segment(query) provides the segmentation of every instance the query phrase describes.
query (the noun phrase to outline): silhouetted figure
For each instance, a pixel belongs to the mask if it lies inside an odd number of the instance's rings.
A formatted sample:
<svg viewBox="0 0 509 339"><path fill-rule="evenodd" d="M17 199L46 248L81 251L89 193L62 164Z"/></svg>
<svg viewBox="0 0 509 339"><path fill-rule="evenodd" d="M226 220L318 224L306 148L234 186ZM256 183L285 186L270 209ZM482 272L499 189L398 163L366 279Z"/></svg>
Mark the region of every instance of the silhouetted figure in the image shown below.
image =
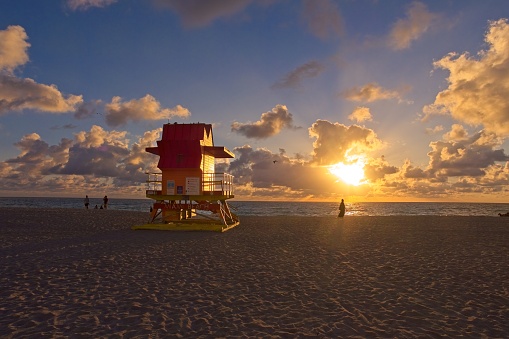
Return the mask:
<svg viewBox="0 0 509 339"><path fill-rule="evenodd" d="M107 209L108 202L108 198L109 197L105 196L104 195L103 202L104 209Z"/></svg>
<svg viewBox="0 0 509 339"><path fill-rule="evenodd" d="M89 198L87 194L84 200L84 204L86 209L88 210L89 204Z"/></svg>
<svg viewBox="0 0 509 339"><path fill-rule="evenodd" d="M344 201L344 199L342 199L340 204L339 207L339 212L338 217L343 217L345 215L346 209Z"/></svg>

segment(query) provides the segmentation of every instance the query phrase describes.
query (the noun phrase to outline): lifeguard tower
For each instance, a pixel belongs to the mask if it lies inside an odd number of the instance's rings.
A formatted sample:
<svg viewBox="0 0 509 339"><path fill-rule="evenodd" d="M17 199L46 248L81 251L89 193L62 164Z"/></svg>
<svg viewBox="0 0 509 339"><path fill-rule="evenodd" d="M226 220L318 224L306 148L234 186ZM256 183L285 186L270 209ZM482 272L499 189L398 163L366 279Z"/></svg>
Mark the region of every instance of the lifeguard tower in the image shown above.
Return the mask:
<svg viewBox="0 0 509 339"><path fill-rule="evenodd" d="M158 166L162 173L148 173L146 197L155 200L152 208L149 222L144 225L132 226L133 229L180 230L206 230L223 232L238 225L240 221L236 215L230 210L226 200L233 198L233 177L227 173L215 173L215 158L234 158L233 153L221 146L214 146L211 124L199 123L186 124L168 123L163 126L162 140L157 141L157 147L148 147L145 151L160 156Z"/></svg>

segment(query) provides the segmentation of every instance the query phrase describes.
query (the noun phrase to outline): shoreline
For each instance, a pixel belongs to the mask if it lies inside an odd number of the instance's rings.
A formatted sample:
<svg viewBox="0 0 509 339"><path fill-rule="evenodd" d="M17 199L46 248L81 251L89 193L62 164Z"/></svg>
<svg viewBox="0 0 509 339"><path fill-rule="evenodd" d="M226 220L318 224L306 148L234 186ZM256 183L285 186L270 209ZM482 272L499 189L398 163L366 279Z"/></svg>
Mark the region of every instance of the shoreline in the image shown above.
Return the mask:
<svg viewBox="0 0 509 339"><path fill-rule="evenodd" d="M56 337L82 336L93 337L173 336L178 337L377 337L385 338L430 337L505 337L509 331L509 271L509 218L492 217L412 216L298 217L241 217L241 224L226 233L202 232L135 231L129 229L134 223L147 221L148 213L114 210L0 208L0 308L4 315L0 320L6 338L38 335Z"/></svg>

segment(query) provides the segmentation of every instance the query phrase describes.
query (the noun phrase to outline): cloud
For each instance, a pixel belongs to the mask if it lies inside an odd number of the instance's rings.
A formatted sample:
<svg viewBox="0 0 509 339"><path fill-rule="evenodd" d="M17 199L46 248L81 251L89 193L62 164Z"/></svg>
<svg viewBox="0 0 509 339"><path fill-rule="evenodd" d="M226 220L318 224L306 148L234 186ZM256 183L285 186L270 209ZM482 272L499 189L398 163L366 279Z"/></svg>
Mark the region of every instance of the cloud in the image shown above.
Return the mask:
<svg viewBox="0 0 509 339"><path fill-rule="evenodd" d="M146 152L144 148L152 146L160 135L160 129L145 132L143 136L130 146L126 131L107 131L100 127L94 125L89 132L82 131L76 134L74 144L69 149L69 157L67 162L61 168L58 172L60 174L88 175L98 177L111 177L115 187L122 186L123 184L130 185L146 180L145 170L154 171L156 168L157 158Z"/></svg>
<svg viewBox="0 0 509 339"><path fill-rule="evenodd" d="M138 100L134 99L130 101L123 102L121 97L113 97L111 103L105 105L106 114L105 118L108 126L115 127L126 124L128 121L157 120L168 119L175 116L185 118L189 117L191 113L188 109L180 105L178 105L170 109L161 107L160 103L151 95L147 94L146 96Z"/></svg>
<svg viewBox="0 0 509 339"><path fill-rule="evenodd" d="M298 157L290 158L282 149L278 154L264 148L254 149L248 145L232 149L238 156L232 161L226 171L235 176L236 184L236 193L246 197L262 198L268 200L302 199L321 198L330 197L331 192L342 187L335 176L330 174L326 167L317 166Z"/></svg>
<svg viewBox="0 0 509 339"><path fill-rule="evenodd" d="M505 193L509 184L509 161L502 165L491 165L485 169L485 176L479 180L479 186L483 187L485 191L492 193L501 192Z"/></svg>
<svg viewBox="0 0 509 339"><path fill-rule="evenodd" d="M115 177L119 175L121 169L117 165L118 158L127 155L128 149L110 145L96 148L87 148L75 145L69 149L69 160L55 173L62 174L93 175L101 177Z"/></svg>
<svg viewBox="0 0 509 339"><path fill-rule="evenodd" d="M355 125L347 126L337 123L333 123L323 120L317 120L309 129L309 135L316 139L313 144L313 162L322 165L331 165L345 160L347 155L359 154L364 154L380 148L382 144L373 130Z"/></svg>
<svg viewBox="0 0 509 339"><path fill-rule="evenodd" d="M25 136L18 142L14 145L20 150L20 154L15 158L6 160L7 163L15 166L11 174L16 176L25 176L28 178L40 178L45 175L51 174L53 169L67 160L67 150L70 146L72 142L70 139L63 138L59 144L50 146L47 142L43 141L37 133L32 133Z"/></svg>
<svg viewBox="0 0 509 339"><path fill-rule="evenodd" d="M368 194L373 188L369 185L365 185L357 187L349 186L342 182L334 175L329 172L327 165L333 164L342 159L351 151L359 151L368 152L378 148L381 143L375 140L372 131L356 126L346 126L319 120L310 128L310 137L317 139L314 152L308 156L297 154L293 157L287 156L285 149L280 149L278 154L264 148L253 149L249 144L232 149L237 157L226 166L222 165L222 170L235 176L236 184L236 193L246 197L255 197L267 199L329 199L339 191L362 195ZM398 171L397 167L389 165L383 157L379 159L370 159L365 168L367 179L374 182ZM330 150L330 154L325 154L325 149Z"/></svg>
<svg viewBox="0 0 509 339"><path fill-rule="evenodd" d="M336 36L342 35L344 30L343 25L343 20L340 12L335 3L329 0L323 0L319 1L313 0L303 0L303 15L311 32L316 36L322 39L327 39L329 35Z"/></svg>
<svg viewBox="0 0 509 339"><path fill-rule="evenodd" d="M97 125L93 125L89 132L81 131L75 134L75 144L80 147L87 148L98 148L104 145L113 146L121 148L127 148L128 144L128 139L126 138L127 132L125 131L108 131Z"/></svg>
<svg viewBox="0 0 509 339"><path fill-rule="evenodd" d="M383 196L390 195L394 197L415 197L442 198L454 196L458 198L468 198L470 194L483 195L489 195L491 199L504 193L509 180L509 157L500 147L502 140L492 132L480 131L469 137L460 125L452 127L450 132L445 134L446 138L454 137L455 140L436 141L430 143L431 150L428 154L430 160L428 165L425 169L412 165L408 159L396 173L388 173L381 179L377 181L377 192Z"/></svg>
<svg viewBox="0 0 509 339"><path fill-rule="evenodd" d="M348 119L354 121L359 122L368 121L372 121L372 116L368 107L356 107L352 113L348 116Z"/></svg>
<svg viewBox="0 0 509 339"><path fill-rule="evenodd" d="M62 126L60 126L56 125L49 128L52 130L70 129L74 129L78 126L71 124L66 124Z"/></svg>
<svg viewBox="0 0 509 339"><path fill-rule="evenodd" d="M30 45L26 40L28 40L28 36L22 26L8 26L6 30L0 30L0 71L12 72L16 68L23 65L29 61L29 57L27 51Z"/></svg>
<svg viewBox="0 0 509 339"><path fill-rule="evenodd" d="M24 79L20 79L9 75L4 75L0 74L0 115L4 114L10 111L14 111L28 109L54 113L61 113L74 111L76 106L82 103L82 96L71 95L65 96L59 91L55 85L50 85L38 84L33 80L28 78Z"/></svg>
<svg viewBox="0 0 509 339"><path fill-rule="evenodd" d="M433 104L424 107L424 121L432 114L450 114L454 119L473 126L482 125L486 130L502 136L509 136L509 86L507 82L509 74L509 26L507 18L490 22L489 29L486 35L485 40L488 46L488 50L481 50L474 58L467 53L461 54L451 53L434 63L435 67L450 71L448 79L448 88L438 93Z"/></svg>
<svg viewBox="0 0 509 339"><path fill-rule="evenodd" d="M438 133L444 130L444 127L442 125L438 125L432 128L427 128L425 129L425 133L430 135Z"/></svg>
<svg viewBox="0 0 509 339"><path fill-rule="evenodd" d="M364 167L364 171L366 179L372 182L385 178L387 176L398 172L399 169L395 166L390 165L383 156L381 158L375 159L370 159L368 163Z"/></svg>
<svg viewBox="0 0 509 339"><path fill-rule="evenodd" d="M59 91L55 85L50 85L38 84L33 80L28 78L24 79L18 78L13 75L15 68L22 66L29 60L27 50L30 45L25 41L29 38L21 26L10 26L5 30L0 32L0 115L13 111L17 111L25 109L29 109L46 112L59 113L74 111L76 106L82 103L82 96L70 95L65 96Z"/></svg>
<svg viewBox="0 0 509 339"><path fill-rule="evenodd" d="M461 141L439 141L430 143L432 151L428 153L430 160L427 170L434 175L440 177L477 176L481 176L485 174L485 169L497 162L502 162L509 161L509 156L505 154L503 149L496 149L500 145L500 141L496 136L485 131L481 131L469 138ZM466 137L465 132L459 132L463 139ZM461 131L461 127L455 127L456 131Z"/></svg>
<svg viewBox="0 0 509 339"><path fill-rule="evenodd" d="M102 101L100 100L91 100L93 101L84 102L77 106L75 113L74 112L74 117L79 120L89 118L96 115L101 113L98 112L98 108L102 105Z"/></svg>
<svg viewBox="0 0 509 339"><path fill-rule="evenodd" d="M465 140L468 136L468 133L462 125L457 124L453 124L450 131L443 135L444 140L455 141Z"/></svg>
<svg viewBox="0 0 509 339"><path fill-rule="evenodd" d="M122 171L114 179L114 184L120 187L132 184L133 178L136 178L136 181L145 181L147 178L145 173L147 172L152 173L161 171L156 167L159 159L152 154L145 151L146 147L153 147L155 143L159 138L161 134L162 128L161 128L149 131L146 131L136 142L132 144L130 151L122 160Z"/></svg>
<svg viewBox="0 0 509 339"><path fill-rule="evenodd" d="M330 173L324 164L318 164L316 152L304 157L298 154L290 158L282 148L276 153L264 148L253 149L250 145L233 148L237 158L216 167L235 176L236 195L261 199L335 199L338 191L367 198L372 197L444 197L453 194L502 194L509 183L509 157L499 148L501 140L492 133L479 132L461 142L437 142L431 144L430 165L425 169L414 166L407 160L400 169L388 163L383 156L374 159L366 157L365 173L368 183L357 187L346 186ZM146 152L144 148L153 146L161 134L161 128L146 132L134 142L129 141L126 131L106 130L99 126L93 126L90 130L77 132L72 139L63 138L56 145L50 145L35 133L27 134L15 145L19 150L19 156L0 162L0 186L2 191L23 192L29 190L33 195L56 194L63 196L80 192L95 195L114 194L118 196L144 196L145 171L156 171L158 157ZM317 133L320 144L314 143L321 155L326 147L344 155L350 151L345 145L350 144L354 150L367 152L378 149L377 142L369 144L368 140L374 138L370 130L352 126L345 126L317 120L311 129ZM331 155L327 159L331 161L335 158Z"/></svg>
<svg viewBox="0 0 509 339"><path fill-rule="evenodd" d="M298 67L286 75L280 80L271 87L275 89L284 88L296 88L300 87L302 83L305 79L317 77L319 75L323 72L325 67L318 61L311 61L307 63Z"/></svg>
<svg viewBox="0 0 509 339"><path fill-rule="evenodd" d="M157 6L169 8L179 14L185 26L190 27L202 27L207 25L220 18L225 18L233 16L244 10L251 2L251 0L209 0L205 1L197 0L152 0Z"/></svg>
<svg viewBox="0 0 509 339"><path fill-rule="evenodd" d="M109 132L98 126L94 125L89 132L81 131L75 135L75 141L72 146L68 148L68 160L54 173L63 174L92 175L102 177L114 177L120 174L121 167L117 166L119 159L128 155L128 142L125 131L120 132L116 131Z"/></svg>
<svg viewBox="0 0 509 339"><path fill-rule="evenodd" d="M161 129L145 132L143 136L131 144L128 139L126 131L108 131L98 126L94 126L88 131L82 131L75 134L74 140L64 138L56 145L50 145L35 133L27 134L15 145L20 151L18 156L0 163L0 186L4 189L9 189L15 191L26 191L43 193L58 192L62 193L84 191L94 191L102 193L106 190L115 191L116 195L139 192L141 197L144 189L142 184L146 179L145 170L155 171L157 163L157 157L145 152L145 148L153 145L160 135Z"/></svg>
<svg viewBox="0 0 509 339"><path fill-rule="evenodd" d="M433 24L439 17L437 14L429 12L425 4L418 2L413 2L410 6L407 12L407 18L398 20L394 25L389 35L389 45L396 50L402 50L410 47L411 43L423 35Z"/></svg>
<svg viewBox="0 0 509 339"><path fill-rule="evenodd" d="M382 196L390 196L394 199L398 198L408 200L409 197L432 199L430 198L437 198L446 199L446 201L451 201L451 199L470 199L475 196L478 197L483 195L492 199L496 197L503 198L508 180L508 175L507 166L496 164L488 166L484 171L483 175L472 177L473 176L456 177L452 180L448 180L448 177L433 177L429 172L413 166L408 161L396 174L388 175L381 181L376 193Z"/></svg>
<svg viewBox="0 0 509 339"><path fill-rule="evenodd" d="M67 5L71 10L75 11L80 10L84 11L94 7L100 7L98 8L106 7L118 1L116 0L67 0Z"/></svg>
<svg viewBox="0 0 509 339"><path fill-rule="evenodd" d="M341 93L341 96L348 100L354 101L371 102L382 100L397 99L401 102L400 92L387 90L377 84L378 83L373 82L367 84L362 87L354 87L347 90Z"/></svg>
<svg viewBox="0 0 509 339"><path fill-rule="evenodd" d="M281 132L285 128L295 128L293 125L293 117L285 105L277 105L269 112L263 113L259 121L252 123L245 123L233 122L231 126L231 131L243 135L248 138L263 139L273 136Z"/></svg>

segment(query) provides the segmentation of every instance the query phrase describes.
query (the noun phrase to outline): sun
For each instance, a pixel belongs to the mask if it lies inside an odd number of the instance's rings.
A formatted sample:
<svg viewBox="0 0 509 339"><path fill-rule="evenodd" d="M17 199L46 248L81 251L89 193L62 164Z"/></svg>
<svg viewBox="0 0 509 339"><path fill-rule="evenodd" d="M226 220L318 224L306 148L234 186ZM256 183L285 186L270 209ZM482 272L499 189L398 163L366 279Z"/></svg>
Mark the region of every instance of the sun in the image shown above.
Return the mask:
<svg viewBox="0 0 509 339"><path fill-rule="evenodd" d="M346 163L341 162L329 167L330 174L331 173L346 183L354 186L358 186L363 183L365 178L364 169L364 160L359 158L353 162L344 164Z"/></svg>

